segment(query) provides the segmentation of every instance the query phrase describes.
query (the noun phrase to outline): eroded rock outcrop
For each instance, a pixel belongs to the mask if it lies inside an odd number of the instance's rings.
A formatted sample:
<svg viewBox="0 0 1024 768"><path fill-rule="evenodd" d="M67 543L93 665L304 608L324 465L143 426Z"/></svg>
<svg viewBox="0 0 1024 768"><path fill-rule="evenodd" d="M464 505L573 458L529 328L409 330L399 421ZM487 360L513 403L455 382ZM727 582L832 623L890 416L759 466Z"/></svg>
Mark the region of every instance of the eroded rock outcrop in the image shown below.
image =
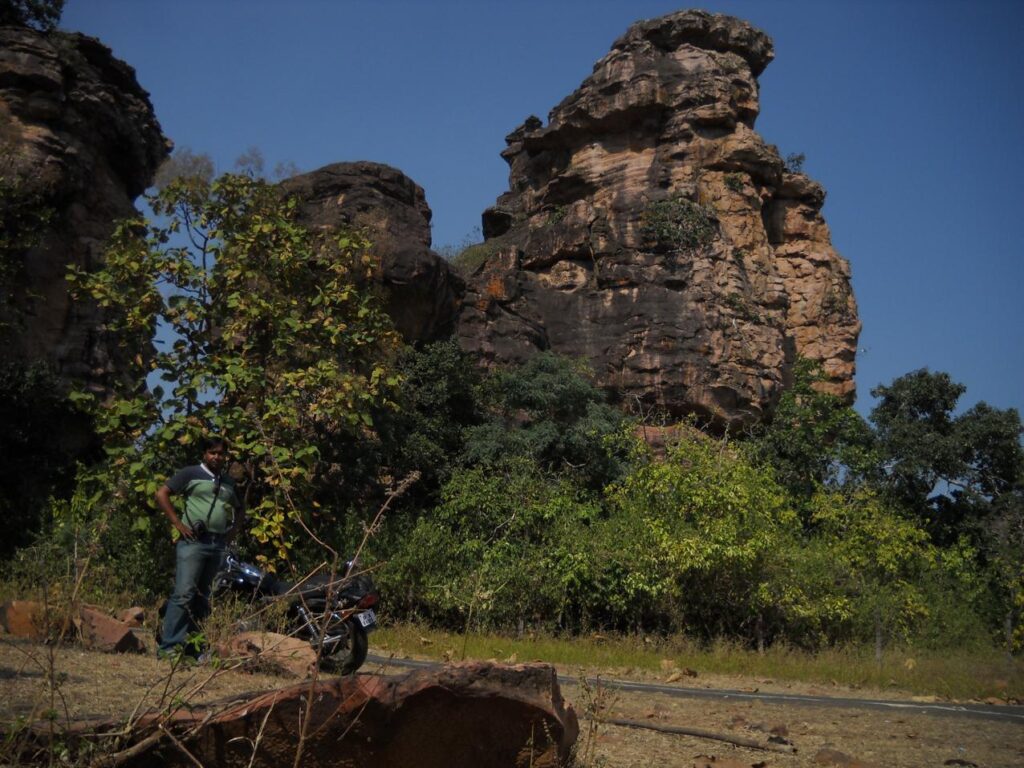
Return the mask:
<svg viewBox="0 0 1024 768"><path fill-rule="evenodd" d="M115 221L135 214L133 201L150 184L156 169L171 149L163 135L146 92L138 85L133 68L118 60L100 41L80 34L44 33L21 27L0 27L0 176L18 202L31 198L47 216L34 246L18 257L6 276L4 321L12 332L6 335L3 354L7 360L39 360L52 364L62 376L101 389L124 368L119 361L140 351L121 349L102 332L102 314L93 303L72 301L65 280L68 264L89 268L101 258L103 247Z"/></svg>
<svg viewBox="0 0 1024 768"><path fill-rule="evenodd" d="M603 385L625 402L661 407L676 416L694 412L722 426L759 420L773 406L798 354L822 362L831 391L852 398L855 348L860 327L846 263L833 249L822 215L823 188L802 174L787 172L777 152L752 129L759 110L757 77L774 56L770 38L741 20L699 11L686 11L633 25L576 91L552 110L547 127L533 117L509 135L503 156L510 164L510 188L483 217L485 261L471 274L457 332L461 345L491 363L519 362L541 348L589 360Z"/></svg>
<svg viewBox="0 0 1024 768"><path fill-rule="evenodd" d="M411 342L431 341L449 337L453 333L455 315L463 287L461 279L450 270L448 263L431 249L431 213L422 188L398 170L384 164L363 161L333 164L282 182L282 186L300 201L299 219L314 229L334 229L340 226L351 226L366 230L380 264L378 276L384 295L387 310L405 340Z"/></svg>
<svg viewBox="0 0 1024 768"><path fill-rule="evenodd" d="M565 766L579 730L573 707L563 702L554 668L544 664L508 665L474 662L420 670L399 676L345 676L251 695L235 701L177 710L169 716L144 716L137 721L133 732L139 748L125 750L122 766L217 764L220 768L292 765L304 729L301 764L309 768L372 766L376 768L478 768L519 766L537 768ZM84 723L70 728L72 736L85 739L105 726ZM173 733L188 750L188 754L160 735Z"/></svg>

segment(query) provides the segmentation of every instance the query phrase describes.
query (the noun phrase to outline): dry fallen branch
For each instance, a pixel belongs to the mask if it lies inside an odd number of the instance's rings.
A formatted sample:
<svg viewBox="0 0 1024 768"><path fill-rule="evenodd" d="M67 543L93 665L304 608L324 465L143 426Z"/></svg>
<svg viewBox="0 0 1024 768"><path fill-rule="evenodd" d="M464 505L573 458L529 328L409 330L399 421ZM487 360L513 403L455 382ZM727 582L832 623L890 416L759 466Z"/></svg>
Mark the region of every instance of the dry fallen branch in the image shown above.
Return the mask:
<svg viewBox="0 0 1024 768"><path fill-rule="evenodd" d="M791 754L795 754L797 750L794 745L758 741L753 739L705 730L703 729L655 724L616 718L602 718L601 722L605 724L638 729L650 730L658 732L679 735L684 735L713 740L721 741L739 746L762 750Z"/></svg>

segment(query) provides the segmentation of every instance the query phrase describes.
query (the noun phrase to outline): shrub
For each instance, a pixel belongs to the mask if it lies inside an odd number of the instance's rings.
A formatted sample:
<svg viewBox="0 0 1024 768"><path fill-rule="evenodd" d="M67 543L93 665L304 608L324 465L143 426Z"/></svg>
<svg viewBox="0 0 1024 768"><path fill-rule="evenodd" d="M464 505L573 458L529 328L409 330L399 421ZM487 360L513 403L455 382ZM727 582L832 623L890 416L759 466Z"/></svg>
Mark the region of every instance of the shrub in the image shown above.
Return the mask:
<svg viewBox="0 0 1024 768"><path fill-rule="evenodd" d="M718 232L718 221L712 209L689 200L682 196L677 195L668 199L649 204L642 215L641 232L647 241L659 247L671 250L694 249L710 244Z"/></svg>

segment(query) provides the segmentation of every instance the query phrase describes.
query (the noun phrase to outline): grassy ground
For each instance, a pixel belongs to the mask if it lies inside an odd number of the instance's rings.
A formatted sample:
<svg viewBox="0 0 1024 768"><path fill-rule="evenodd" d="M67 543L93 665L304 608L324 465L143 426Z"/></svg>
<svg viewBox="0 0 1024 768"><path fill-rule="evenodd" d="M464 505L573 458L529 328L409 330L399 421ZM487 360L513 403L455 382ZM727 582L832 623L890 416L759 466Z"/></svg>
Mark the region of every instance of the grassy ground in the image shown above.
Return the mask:
<svg viewBox="0 0 1024 768"><path fill-rule="evenodd" d="M1019 701L1024 699L1024 663L1019 658L1011 662L999 651L931 651L908 648L887 649L880 665L875 661L873 648L855 647L828 649L812 653L776 645L760 654L724 641L705 648L683 638L649 638L633 636L594 635L575 638L528 635L518 638L479 633L464 635L444 632L412 624L393 624L372 635L371 646L376 651L446 660L475 659L548 662L561 668L612 670L621 675L665 677L688 669L703 676L710 674L843 687L879 693L901 693L955 700L982 700Z"/></svg>

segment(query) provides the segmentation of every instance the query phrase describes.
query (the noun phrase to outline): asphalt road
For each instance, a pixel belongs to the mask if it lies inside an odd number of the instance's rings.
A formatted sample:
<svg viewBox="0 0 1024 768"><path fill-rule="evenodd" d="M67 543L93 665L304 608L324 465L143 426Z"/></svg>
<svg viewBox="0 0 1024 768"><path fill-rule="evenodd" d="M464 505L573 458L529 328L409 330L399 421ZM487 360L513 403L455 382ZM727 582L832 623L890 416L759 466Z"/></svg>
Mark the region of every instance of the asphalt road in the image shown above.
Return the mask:
<svg viewBox="0 0 1024 768"><path fill-rule="evenodd" d="M877 709L899 712L1014 722L1024 726L1024 706L940 703L892 700L875 700L869 699L716 689L697 688L601 678L600 684L608 688L632 692L657 694L681 698L695 698L744 701L762 701L768 703L822 707ZM398 666L410 668L425 668L440 666L439 662L389 658L370 654L367 661L387 666ZM564 686L578 685L578 679L568 675L558 675L558 682Z"/></svg>

